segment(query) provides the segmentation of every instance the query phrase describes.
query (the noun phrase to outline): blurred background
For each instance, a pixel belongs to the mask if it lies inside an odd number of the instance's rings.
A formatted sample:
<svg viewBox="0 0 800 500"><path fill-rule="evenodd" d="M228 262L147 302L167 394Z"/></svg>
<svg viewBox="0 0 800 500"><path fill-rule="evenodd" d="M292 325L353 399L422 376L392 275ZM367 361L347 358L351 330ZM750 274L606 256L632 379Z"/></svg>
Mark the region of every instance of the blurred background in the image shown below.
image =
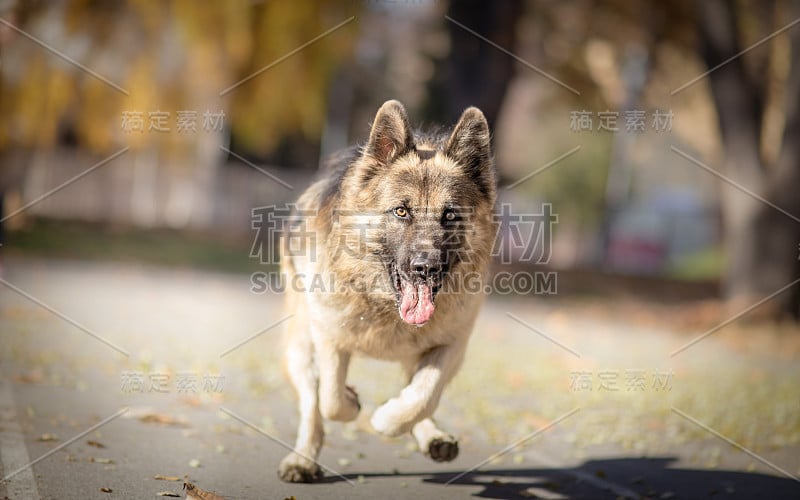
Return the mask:
<svg viewBox="0 0 800 500"><path fill-rule="evenodd" d="M689 498L699 477L713 491L750 498L772 489L790 491L800 470L800 401L797 385L800 338L800 2L790 0L552 1L353 0L349 1L26 1L0 0L0 282L3 374L14 383L23 433L33 458L52 446L37 437L59 429L65 438L125 404L157 406L152 422L179 422L205 436L164 434L152 444L161 450L131 466L182 475L193 456L218 466L200 470L212 485L234 492L260 478L223 451L241 445L260 463L269 440L235 441L243 434L237 422L218 423L221 402L287 441L293 440L293 398L278 370L280 351L264 333L282 317L280 294L251 294L251 273L270 269L254 253L253 209L294 202L329 154L366 140L375 111L388 98L402 101L415 125L451 125L468 105L481 108L489 120L500 179L499 200L513 215L539 213L548 204L558 221L542 240L526 238L504 223L494 272L540 273L556 286L492 295L479 321L464 373L454 383L442 416L465 440L463 470L491 451L551 422L575 404L585 407L570 430L558 431L541 447L576 477L618 480L651 499L685 482ZM399 371L376 378L373 364L356 362L352 377L366 406L356 427L336 427L325 460L353 473L399 466L378 446L368 460L348 446L367 446L354 430L369 432L368 411L401 388ZM226 374L226 391L196 398L119 394L120 370L174 374L182 370ZM622 372L639 367L655 370L645 396L597 391L602 368ZM751 476L670 476L658 465L609 460L642 455L667 457L683 467L745 471ZM53 458L36 465L42 491L63 499L59 486L94 476L90 469L68 477ZM675 414L675 407L785 468L778 471ZM467 481L489 497L513 498L494 479ZM125 358L74 329L76 322L125 349ZM668 395L656 388L657 373L676 377ZM537 460L520 450L506 466L525 467ZM254 334L252 344L224 359L219 353ZM787 476L787 483L748 483L755 475ZM578 358L540 337L549 335L582 353ZM268 468L275 468L283 450L269 448ZM130 426L130 450L146 439ZM577 382L577 374L589 375L589 391ZM111 471L102 481L131 476ZM429 470L421 458L407 467ZM71 318L66 324L41 307ZM545 248L530 259L529 245Z"/></svg>
<svg viewBox="0 0 800 500"><path fill-rule="evenodd" d="M398 1L327 3L231 2L205 7L192 2L3 2L0 145L0 178L6 238L2 252L53 251L73 255L170 259L171 263L247 266L247 255L237 250L251 239L250 214L252 207L292 202L329 153L365 138L376 107L389 98L401 99L417 124L452 124L464 108L473 104L483 109L492 126L501 186L511 184L579 145L580 150L511 190L501 190L501 200L528 207L550 202L561 217L555 229L551 266L563 271L562 291L591 287L594 274L657 277L662 283L694 282L698 295L748 299L765 297L798 273L800 236L798 184L798 30L787 29L706 76L708 71L796 18L795 2L657 2L492 2ZM126 150L97 171L21 210L47 192L118 152ZM775 298L772 313L799 315L797 291ZM253 165L262 167L289 186L264 176ZM139 248L141 239L165 244ZM199 242L190 250L179 246L189 240Z"/></svg>

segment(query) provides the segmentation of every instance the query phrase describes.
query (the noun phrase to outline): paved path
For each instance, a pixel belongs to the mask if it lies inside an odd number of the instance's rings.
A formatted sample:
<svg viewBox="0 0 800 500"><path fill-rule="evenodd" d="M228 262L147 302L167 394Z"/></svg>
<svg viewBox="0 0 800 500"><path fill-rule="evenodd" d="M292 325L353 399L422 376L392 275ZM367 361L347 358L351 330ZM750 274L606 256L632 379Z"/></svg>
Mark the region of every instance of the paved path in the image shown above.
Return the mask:
<svg viewBox="0 0 800 500"><path fill-rule="evenodd" d="M1 383L0 388L0 457L3 477L15 474L0 486L0 498L62 499L153 498L165 490L181 494L181 482L158 480L154 476L188 477L198 486L233 499L272 498L560 498L800 498L800 481L790 478L800 472L800 396L797 346L775 334L724 329L674 357L669 354L694 338L693 333L671 331L669 316L657 327L639 325L630 317L599 314L589 305L518 298L491 299L482 313L463 371L446 394L437 418L461 439L461 457L449 464L434 464L414 450L411 438L384 439L371 432L367 420L372 409L402 387L398 368L390 364L357 359L348 378L359 390L364 407L361 417L352 424L328 424L327 446L319 460L329 469L322 484L289 486L277 480L276 467L294 436L294 399L281 374L278 326L230 350L283 318L278 296L250 294L248 277L125 265L16 258L8 261L0 296ZM479 470L462 474L485 461Z"/></svg>

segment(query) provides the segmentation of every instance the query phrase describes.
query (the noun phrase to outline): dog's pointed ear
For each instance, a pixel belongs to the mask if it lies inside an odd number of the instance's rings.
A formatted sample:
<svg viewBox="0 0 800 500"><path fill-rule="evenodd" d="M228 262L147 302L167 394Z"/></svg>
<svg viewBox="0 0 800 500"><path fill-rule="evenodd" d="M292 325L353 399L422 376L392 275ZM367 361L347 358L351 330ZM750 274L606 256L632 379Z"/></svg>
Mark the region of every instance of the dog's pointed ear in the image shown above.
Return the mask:
<svg viewBox="0 0 800 500"><path fill-rule="evenodd" d="M364 155L384 166L388 165L399 156L413 150L415 146L412 132L406 111L402 104L395 100L389 100L380 107L373 123L369 139L364 149Z"/></svg>
<svg viewBox="0 0 800 500"><path fill-rule="evenodd" d="M494 191L494 172L490 142L491 138L488 123L482 112L477 107L469 107L462 114L446 144L445 154L457 162L478 182L482 189L488 192Z"/></svg>

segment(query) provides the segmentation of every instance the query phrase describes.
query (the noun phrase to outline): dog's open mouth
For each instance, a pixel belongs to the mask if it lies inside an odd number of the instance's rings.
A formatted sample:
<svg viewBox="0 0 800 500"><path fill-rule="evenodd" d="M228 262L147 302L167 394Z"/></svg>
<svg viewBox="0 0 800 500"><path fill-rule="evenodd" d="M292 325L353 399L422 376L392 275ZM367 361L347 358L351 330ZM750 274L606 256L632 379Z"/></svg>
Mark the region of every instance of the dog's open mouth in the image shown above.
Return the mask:
<svg viewBox="0 0 800 500"><path fill-rule="evenodd" d="M421 326L428 322L431 318L435 310L435 297L438 290L438 285L429 281L409 279L402 275L393 263L392 268L393 282L397 296L398 309L402 320L409 324Z"/></svg>

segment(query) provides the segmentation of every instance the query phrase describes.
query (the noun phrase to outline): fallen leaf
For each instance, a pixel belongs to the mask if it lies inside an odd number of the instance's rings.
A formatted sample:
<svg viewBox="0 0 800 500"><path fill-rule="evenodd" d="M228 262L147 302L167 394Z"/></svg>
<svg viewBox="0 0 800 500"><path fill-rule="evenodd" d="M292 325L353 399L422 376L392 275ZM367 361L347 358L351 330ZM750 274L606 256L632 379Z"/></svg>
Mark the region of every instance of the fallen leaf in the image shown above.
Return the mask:
<svg viewBox="0 0 800 500"><path fill-rule="evenodd" d="M200 398L196 396L191 396L193 397L184 397L180 399L181 403L185 404L185 405L197 408L198 407L202 406L203 402L202 402L201 398Z"/></svg>
<svg viewBox="0 0 800 500"><path fill-rule="evenodd" d="M38 441L45 442L52 441L56 441L60 438L55 434L47 433L43 433L38 439Z"/></svg>
<svg viewBox="0 0 800 500"><path fill-rule="evenodd" d="M92 446L98 448L107 448L103 444L96 441L91 440L87 440L87 445Z"/></svg>
<svg viewBox="0 0 800 500"><path fill-rule="evenodd" d="M176 476L167 476L158 474L154 476L155 481L156 480L171 481L181 481L181 478Z"/></svg>
<svg viewBox="0 0 800 500"><path fill-rule="evenodd" d="M144 423L153 423L163 425L185 426L188 424L181 420L166 414L160 413L153 413L140 416L139 420Z"/></svg>
<svg viewBox="0 0 800 500"><path fill-rule="evenodd" d="M93 463L108 464L112 464L114 463L112 459L106 458L101 458L89 457L88 461Z"/></svg>
<svg viewBox="0 0 800 500"><path fill-rule="evenodd" d="M101 487L100 490L101 492L108 493L112 493L113 490L111 488L105 487Z"/></svg>
<svg viewBox="0 0 800 500"><path fill-rule="evenodd" d="M18 374L14 375L13 380L18 383L31 384L38 384L43 382L45 378L44 371L40 368L34 368L34 369L22 374Z"/></svg>
<svg viewBox="0 0 800 500"><path fill-rule="evenodd" d="M201 465L200 461L197 459L191 459L189 462L189 466L195 468L199 468Z"/></svg>
<svg viewBox="0 0 800 500"><path fill-rule="evenodd" d="M174 492L168 491L161 491L163 492L159 492L155 495L159 496L166 497L180 497L180 494Z"/></svg>
<svg viewBox="0 0 800 500"><path fill-rule="evenodd" d="M144 423L151 423L161 425L188 427L188 422L182 418L178 418L168 414L157 411L151 408L133 408L125 414L124 418L136 419Z"/></svg>
<svg viewBox="0 0 800 500"><path fill-rule="evenodd" d="M202 490L193 484L185 480L183 488L186 492L186 498L189 500L225 500L224 497L212 492Z"/></svg>

